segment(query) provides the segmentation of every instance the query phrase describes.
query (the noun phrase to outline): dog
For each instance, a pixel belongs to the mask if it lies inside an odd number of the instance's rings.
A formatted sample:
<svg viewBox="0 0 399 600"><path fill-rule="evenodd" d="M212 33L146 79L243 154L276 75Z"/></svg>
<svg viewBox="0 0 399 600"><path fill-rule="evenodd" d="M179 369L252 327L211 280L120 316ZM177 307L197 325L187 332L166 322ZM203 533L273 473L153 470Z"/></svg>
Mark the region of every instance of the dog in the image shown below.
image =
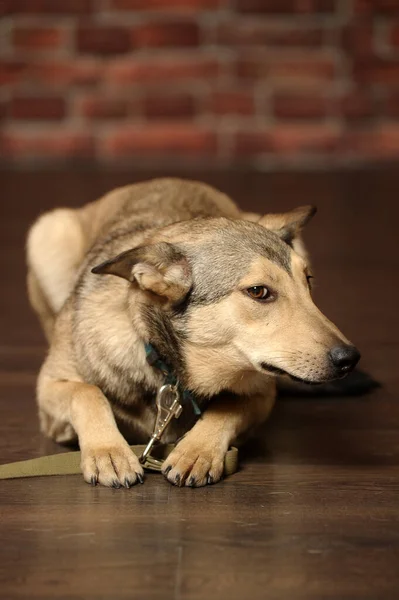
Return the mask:
<svg viewBox="0 0 399 600"><path fill-rule="evenodd" d="M178 380L180 388L193 396L203 412L198 420L189 402L185 404L182 416L171 423L164 441L178 443L163 464L163 473L172 485L199 487L221 480L225 455L230 445L268 417L276 398L276 378L283 376L309 383L327 382L345 376L359 362L359 352L315 306L311 293L312 273L301 232L316 210L306 205L287 213L259 215L241 211L228 196L202 183L176 179L157 179L120 188L79 209L60 208L44 214L32 225L27 239L28 293L49 343L49 351L38 376L37 395L41 432L60 443L80 442L82 475L87 483L126 488L143 481L143 468L127 443L148 441L154 428L156 392L164 382L164 375L146 360L146 343L151 345Z"/></svg>

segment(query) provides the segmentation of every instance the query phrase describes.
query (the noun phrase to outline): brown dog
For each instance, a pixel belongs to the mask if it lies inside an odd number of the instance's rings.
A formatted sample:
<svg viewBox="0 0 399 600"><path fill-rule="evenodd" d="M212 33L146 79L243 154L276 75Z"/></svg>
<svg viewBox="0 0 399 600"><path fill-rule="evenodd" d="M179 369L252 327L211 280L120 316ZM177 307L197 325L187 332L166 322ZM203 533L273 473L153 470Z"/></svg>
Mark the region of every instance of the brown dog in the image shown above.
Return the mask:
<svg viewBox="0 0 399 600"><path fill-rule="evenodd" d="M155 414L154 396L163 382L163 375L147 363L144 344L151 343L179 380L181 388L192 392L204 413L197 423L190 405L185 406L182 416L170 426L165 441L174 442L184 435L166 461L163 470L171 484L199 486L218 481L222 477L224 457L230 444L252 427L266 419L274 403L276 373L311 382L323 382L343 376L357 364L359 353L313 303L310 290L311 275L300 231L316 211L306 206L285 214L263 216L241 212L227 196L204 184L174 179L160 179L115 190L99 200L77 210L61 209L42 215L32 227L28 239L28 284L31 303L39 316L51 347L39 375L37 391L42 432L61 443L78 438L82 453L82 470L86 482L128 487L143 479L143 470L124 437L146 442L153 430Z"/></svg>

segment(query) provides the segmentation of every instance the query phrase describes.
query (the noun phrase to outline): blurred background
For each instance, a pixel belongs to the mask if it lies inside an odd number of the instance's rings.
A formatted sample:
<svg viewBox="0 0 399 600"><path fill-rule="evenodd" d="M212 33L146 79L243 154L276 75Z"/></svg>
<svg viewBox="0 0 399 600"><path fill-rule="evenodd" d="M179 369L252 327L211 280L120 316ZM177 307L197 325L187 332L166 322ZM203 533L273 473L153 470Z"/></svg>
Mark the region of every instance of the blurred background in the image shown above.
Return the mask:
<svg viewBox="0 0 399 600"><path fill-rule="evenodd" d="M241 165L258 169L291 166L327 167L390 161L399 155L399 2L395 0L0 0L1 27L0 44L0 87L1 161L8 165L38 165L60 163L115 165L168 164L221 168Z"/></svg>

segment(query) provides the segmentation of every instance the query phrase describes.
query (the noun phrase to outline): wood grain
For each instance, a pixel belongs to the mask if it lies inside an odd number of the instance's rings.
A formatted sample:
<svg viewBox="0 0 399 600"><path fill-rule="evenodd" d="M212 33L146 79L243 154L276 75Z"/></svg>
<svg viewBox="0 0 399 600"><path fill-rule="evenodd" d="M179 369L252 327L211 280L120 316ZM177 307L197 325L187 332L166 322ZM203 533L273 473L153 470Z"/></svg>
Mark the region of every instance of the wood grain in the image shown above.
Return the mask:
<svg viewBox="0 0 399 600"><path fill-rule="evenodd" d="M397 236L399 175L397 169L352 173L192 174L229 192L246 210L280 210L311 203L320 209L307 234L317 278L316 297L319 305L362 350L362 363L384 386L369 396L357 398L280 399L272 418L243 452L241 471L226 481L205 489L179 489L171 486L159 475L148 475L145 485L126 490L91 488L78 476L5 481L0 484L0 597L8 600L20 598L92 599L129 598L152 599L261 599L281 600L346 599L393 599L399 597L399 368L399 301ZM54 206L72 206L87 202L115 186L157 175L153 173L55 171L46 173L2 172L0 178L2 191L0 229L1 253L0 338L0 461L7 462L64 450L43 439L38 431L34 399L35 376L46 348L36 321L27 304L24 280L24 238L27 227L39 212Z"/></svg>

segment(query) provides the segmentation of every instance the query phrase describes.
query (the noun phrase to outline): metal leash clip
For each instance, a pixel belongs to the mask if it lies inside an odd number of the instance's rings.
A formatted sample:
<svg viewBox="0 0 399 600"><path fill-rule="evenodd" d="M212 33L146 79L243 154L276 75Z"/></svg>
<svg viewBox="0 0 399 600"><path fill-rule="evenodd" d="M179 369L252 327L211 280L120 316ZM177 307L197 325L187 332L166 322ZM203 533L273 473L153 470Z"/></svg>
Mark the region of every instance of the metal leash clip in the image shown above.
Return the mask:
<svg viewBox="0 0 399 600"><path fill-rule="evenodd" d="M142 465L149 459L153 462L161 464L157 459L150 457L150 453L155 443L159 441L173 417L178 418L181 414L182 410L182 406L180 403L180 395L178 389L178 383L174 385L170 384L165 384L161 386L157 393L156 399L157 415L153 433L148 443L139 460Z"/></svg>

